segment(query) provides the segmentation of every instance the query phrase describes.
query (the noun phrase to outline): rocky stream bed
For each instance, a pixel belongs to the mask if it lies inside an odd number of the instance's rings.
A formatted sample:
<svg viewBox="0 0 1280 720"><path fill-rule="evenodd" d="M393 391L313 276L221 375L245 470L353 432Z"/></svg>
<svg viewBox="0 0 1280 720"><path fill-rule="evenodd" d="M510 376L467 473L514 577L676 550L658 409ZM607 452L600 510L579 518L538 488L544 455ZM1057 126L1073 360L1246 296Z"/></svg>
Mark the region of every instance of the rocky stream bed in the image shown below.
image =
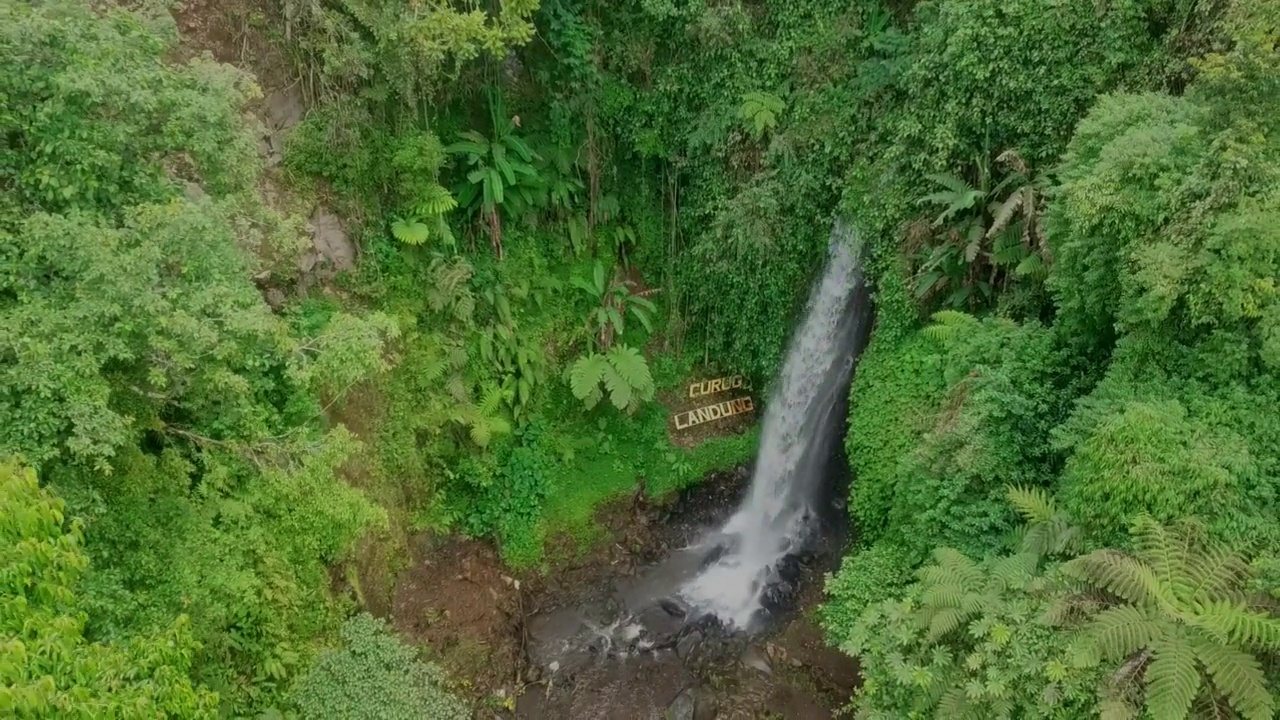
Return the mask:
<svg viewBox="0 0 1280 720"><path fill-rule="evenodd" d="M753 633L727 628L712 617L699 617L669 593L675 580L708 560L705 553L681 552L705 537L738 506L751 474L746 466L713 474L669 503L651 504L640 494L605 508L598 517L611 538L586 555L572 554L551 573L514 576L505 571L490 546L472 541L420 539L413 549L414 561L395 585L389 613L399 633L428 647L434 659L469 683L483 710L476 717L514 717L535 720L691 720L777 718L802 720L828 718L846 703L858 680L856 661L826 645L814 615L822 596L822 579L839 561L847 536L839 522L830 523L813 551L787 559L767 597L768 617ZM842 508L832 507L832 518L842 517Z"/></svg>

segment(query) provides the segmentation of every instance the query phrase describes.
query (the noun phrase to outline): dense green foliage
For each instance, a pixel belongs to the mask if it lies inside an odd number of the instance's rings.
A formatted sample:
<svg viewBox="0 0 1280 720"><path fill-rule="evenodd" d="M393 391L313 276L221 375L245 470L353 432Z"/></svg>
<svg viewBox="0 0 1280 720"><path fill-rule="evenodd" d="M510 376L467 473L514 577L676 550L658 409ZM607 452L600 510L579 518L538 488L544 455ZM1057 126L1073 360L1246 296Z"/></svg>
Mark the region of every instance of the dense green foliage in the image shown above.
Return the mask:
<svg viewBox="0 0 1280 720"><path fill-rule="evenodd" d="M1006 0L836 1L513 0L486 4L348 0L268 2L243 23L242 59L260 44L301 89L303 120L285 133L283 165L265 168L249 113L260 94L250 73L189 53L167 12L101 7L77 0L0 0L0 456L3 466L0 709L24 716L465 717L442 672L354 607L386 593L414 531L456 532L495 540L507 564L536 572L601 536L593 516L603 502L640 491L658 497L750 455L753 433L673 446L663 405L692 373L745 372L764 390L838 218L860 236L874 289L877 324L852 388L846 450L855 475L849 506L858 539L829 587L822 619L832 641L861 656L865 682L853 705L865 717L1270 717L1280 680L1275 607L1280 581L1280 10L1269 0ZM359 250L355 270L338 275L309 271L305 217L320 200L340 213Z"/></svg>
<svg viewBox="0 0 1280 720"><path fill-rule="evenodd" d="M88 565L80 524L65 525L64 504L38 485L33 471L6 463L0 470L0 621L0 708L7 716L21 718L58 717L74 718L215 717L217 697L192 685L188 675L195 646L186 616L179 617L168 627L118 643L94 643L85 638L85 613L73 587Z"/></svg>
<svg viewBox="0 0 1280 720"><path fill-rule="evenodd" d="M1162 40L1166 48L1197 47L1182 70L1176 55L1154 64L1140 53L1115 63L1034 65L1046 74L1082 71L1109 94L1090 101L1061 88L1062 111L1039 107L1046 124L1018 129L1001 118L989 122L996 144L967 143L979 158L975 180L937 176L944 189L926 197L929 246L953 243L964 262L945 288L972 281L980 304L929 291L914 294L923 308L960 304L983 319L944 310L920 331L882 323L853 387L847 450L857 476L850 505L864 535L829 585L824 620L834 641L863 656L866 685L854 702L861 716L1103 717L1271 717L1277 687L1274 601L1265 572L1277 554L1276 415L1277 368L1270 354L1280 236L1270 215L1277 190L1277 24L1272 4L1241 2L1189 11L1178 35ZM1028 565L1000 495L1008 485L1042 488L1043 508L1073 530L1073 552ZM1032 183L1010 212L1004 191L986 178L1001 148L1014 148L1034 166L1060 157L1049 182ZM1045 271L1013 273L1017 283L1004 283L990 231L1007 214ZM903 226L901 252L911 253L918 223ZM907 254L893 269L901 276L918 271ZM1018 82L1025 70L989 76ZM975 115L956 111L954 129ZM915 571L932 546L935 562ZM1035 220L1018 211L1039 202Z"/></svg>
<svg viewBox="0 0 1280 720"><path fill-rule="evenodd" d="M256 91L248 76L204 60L178 65L159 61L173 40L172 21L113 10L101 16L76 3L0 5L1 93L5 98L4 216L0 218L0 354L4 355L0 454L21 456L66 502L66 510L14 528L18 540L34 543L63 526L85 529L87 540L80 551L77 528L60 544L91 561L78 584L74 607L66 589L43 598L53 616L67 617L34 670L37 694L20 700L95 716L194 716L209 710L211 695L175 684L189 676L215 690L227 709L272 706L339 611L325 596L326 565L339 559L359 535L385 521L383 512L334 476L336 468L354 451L350 433L324 425L321 394L337 398L360 378L384 369L383 344L397 329L386 316L344 313L303 334L269 312L251 278L272 255L296 247L299 222L265 206L253 190L259 162L240 108ZM103 693L94 677L136 707L111 711L70 699L81 693L62 678L85 679L85 699ZM158 685L134 689L110 678L150 677L155 671ZM56 564L82 569L82 559Z"/></svg>

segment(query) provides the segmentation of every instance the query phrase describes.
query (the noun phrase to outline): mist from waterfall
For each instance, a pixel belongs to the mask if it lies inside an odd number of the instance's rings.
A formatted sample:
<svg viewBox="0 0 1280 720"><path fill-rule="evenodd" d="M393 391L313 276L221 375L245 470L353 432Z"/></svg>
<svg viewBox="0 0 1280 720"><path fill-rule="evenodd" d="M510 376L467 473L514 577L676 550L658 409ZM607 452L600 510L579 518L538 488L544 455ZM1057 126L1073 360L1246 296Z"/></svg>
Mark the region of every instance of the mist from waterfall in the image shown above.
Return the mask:
<svg viewBox="0 0 1280 720"><path fill-rule="evenodd" d="M762 596L783 558L804 548L816 526L825 472L843 422L838 415L871 322L871 304L861 263L861 245L853 229L838 222L832 232L825 271L810 293L804 320L791 340L783 367L766 407L758 455L748 493L740 508L707 543L722 550L719 556L681 587L680 596L698 611L714 614L726 623L746 628L761 608Z"/></svg>

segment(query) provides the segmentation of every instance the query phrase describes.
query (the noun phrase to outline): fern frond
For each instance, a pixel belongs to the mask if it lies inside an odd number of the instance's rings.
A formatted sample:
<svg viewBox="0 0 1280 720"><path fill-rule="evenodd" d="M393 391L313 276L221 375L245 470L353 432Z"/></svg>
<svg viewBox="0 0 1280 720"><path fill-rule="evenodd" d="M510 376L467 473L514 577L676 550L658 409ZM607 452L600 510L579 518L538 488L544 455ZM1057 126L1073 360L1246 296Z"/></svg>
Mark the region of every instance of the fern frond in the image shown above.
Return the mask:
<svg viewBox="0 0 1280 720"><path fill-rule="evenodd" d="M1021 552L999 558L991 564L990 575L1002 590L1012 589L1024 586L1034 573L1039 561L1039 556L1033 553Z"/></svg>
<svg viewBox="0 0 1280 720"><path fill-rule="evenodd" d="M1047 274L1047 268L1044 263L1043 259L1038 253L1031 253L1021 260L1014 270L1015 275L1020 277L1037 278L1044 278Z"/></svg>
<svg viewBox="0 0 1280 720"><path fill-rule="evenodd" d="M460 370L464 368L468 361L468 355L466 349L460 344L455 343L450 346L447 353L450 366L455 370Z"/></svg>
<svg viewBox="0 0 1280 720"><path fill-rule="evenodd" d="M504 397L504 393L500 387L490 386L485 388L479 407L480 412L487 416L491 416L500 411Z"/></svg>
<svg viewBox="0 0 1280 720"><path fill-rule="evenodd" d="M947 690L942 696L936 708L934 715L937 720L955 720L968 717L974 712L964 688L958 685Z"/></svg>
<svg viewBox="0 0 1280 720"><path fill-rule="evenodd" d="M432 184L418 201L417 212L421 217L434 217L443 215L457 208L458 202L448 190L438 184Z"/></svg>
<svg viewBox="0 0 1280 720"><path fill-rule="evenodd" d="M1153 620L1140 610L1132 605L1121 605L1106 610L1096 615L1089 628L1089 638L1100 655L1112 659L1124 658L1150 645L1164 634L1161 624Z"/></svg>
<svg viewBox="0 0 1280 720"><path fill-rule="evenodd" d="M481 421L470 426L469 437L475 445L481 448L487 447L492 438L492 434L487 423Z"/></svg>
<svg viewBox="0 0 1280 720"><path fill-rule="evenodd" d="M1186 599L1193 603L1207 601L1214 598L1225 599L1242 599L1242 591L1246 586L1251 576L1250 566L1226 546L1216 545L1207 547L1189 559L1188 573L1195 580Z"/></svg>
<svg viewBox="0 0 1280 720"><path fill-rule="evenodd" d="M944 187L951 193L958 194L964 194L972 191L971 186L964 180L956 175L948 173L939 173L926 175L926 179Z"/></svg>
<svg viewBox="0 0 1280 720"><path fill-rule="evenodd" d="M1201 603L1196 606L1197 612L1188 619L1190 623L1223 641L1245 646L1262 648L1273 651L1280 649L1280 620L1249 609L1240 601L1215 600Z"/></svg>
<svg viewBox="0 0 1280 720"><path fill-rule="evenodd" d="M455 402L462 402L466 400L468 395L466 384L464 378L455 374L449 378L446 385L446 390Z"/></svg>
<svg viewBox="0 0 1280 720"><path fill-rule="evenodd" d="M1165 589L1175 595L1185 595L1194 584L1187 572L1188 559L1194 555L1199 544L1196 529L1192 526L1183 524L1176 528L1165 527L1145 512L1134 522L1133 541L1139 556L1150 569L1151 573Z"/></svg>
<svg viewBox="0 0 1280 720"><path fill-rule="evenodd" d="M1098 707L1099 715L1099 720L1132 720L1139 716L1139 711L1135 708L1120 698L1109 697L1101 700Z"/></svg>
<svg viewBox="0 0 1280 720"><path fill-rule="evenodd" d="M926 585L937 585L950 584L964 589L966 593L977 593L983 588L985 579L984 574L975 562L959 551L944 547L933 550L934 563L923 568L918 572L922 582Z"/></svg>
<svg viewBox="0 0 1280 720"><path fill-rule="evenodd" d="M1188 638L1195 650L1197 659L1203 664L1215 688L1239 714L1248 720L1264 720L1272 718L1275 708L1275 700L1268 690L1262 666L1256 657L1237 648L1219 643L1193 631Z"/></svg>
<svg viewBox="0 0 1280 720"><path fill-rule="evenodd" d="M930 609L957 608L961 606L966 593L961 587L951 584L930 584L922 592L921 601L925 607Z"/></svg>
<svg viewBox="0 0 1280 720"><path fill-rule="evenodd" d="M1054 519L1057 509L1048 492L1041 488L1018 486L1010 486L1006 493L1007 499L1014 508L1028 523L1035 524L1047 523Z"/></svg>
<svg viewBox="0 0 1280 720"><path fill-rule="evenodd" d="M445 373L447 369L446 359L438 345L431 345L425 349L422 355L422 359L415 369L415 381L421 386L427 386L434 385Z"/></svg>
<svg viewBox="0 0 1280 720"><path fill-rule="evenodd" d="M1017 189L1003 201L995 205L992 223L985 235L986 239L991 239L1005 230L1023 204L1024 194Z"/></svg>
<svg viewBox="0 0 1280 720"><path fill-rule="evenodd" d="M1147 666L1144 676L1146 687L1145 703L1153 717L1172 720L1180 720L1188 716L1192 703L1200 690L1201 682L1194 649L1180 633L1172 632L1152 645L1153 661Z"/></svg>
<svg viewBox="0 0 1280 720"><path fill-rule="evenodd" d="M932 323L924 328L921 332L928 338L942 342L948 341L955 338L965 329L972 327L978 322L972 315L956 310L941 310L933 314Z"/></svg>
<svg viewBox="0 0 1280 720"><path fill-rule="evenodd" d="M934 642L957 629L970 617L970 613L956 608L945 608L928 615L928 628L927 637L930 642Z"/></svg>
<svg viewBox="0 0 1280 720"><path fill-rule="evenodd" d="M1128 555L1115 550L1103 549L1077 558L1063 565L1063 571L1068 575L1106 590L1132 603L1139 604L1160 599L1169 600L1167 589L1161 586L1151 568Z"/></svg>

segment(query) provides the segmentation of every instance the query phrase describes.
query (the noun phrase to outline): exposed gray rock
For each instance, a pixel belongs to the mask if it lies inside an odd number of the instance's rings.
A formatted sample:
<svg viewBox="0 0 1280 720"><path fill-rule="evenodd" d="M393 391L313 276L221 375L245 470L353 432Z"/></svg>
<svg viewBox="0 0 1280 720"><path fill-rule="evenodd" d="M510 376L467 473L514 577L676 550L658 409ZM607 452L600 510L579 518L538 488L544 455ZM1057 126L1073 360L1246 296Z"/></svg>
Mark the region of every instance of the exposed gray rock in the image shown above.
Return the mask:
<svg viewBox="0 0 1280 720"><path fill-rule="evenodd" d="M339 218L325 207L321 206L313 214L308 223L308 228L311 233L313 249L304 254L299 261L299 269L303 272L311 272L322 260L334 271L346 271L355 266L356 250L344 229Z"/></svg>
<svg viewBox="0 0 1280 720"><path fill-rule="evenodd" d="M718 716L719 704L719 700L715 694L703 688L698 694L695 705L693 720L714 720Z"/></svg>
<svg viewBox="0 0 1280 720"><path fill-rule="evenodd" d="M287 87L274 90L264 98L263 106L269 128L273 130L286 130L296 125L302 120L305 110L302 92L300 84L295 83Z"/></svg>
<svg viewBox="0 0 1280 720"><path fill-rule="evenodd" d="M687 660L697 650L703 639L702 633L696 630L686 634L677 642L676 649L677 656L682 660Z"/></svg>
<svg viewBox="0 0 1280 720"><path fill-rule="evenodd" d="M690 688L680 693L664 712L664 720L695 720L698 699L694 689Z"/></svg>
<svg viewBox="0 0 1280 720"><path fill-rule="evenodd" d="M743 652L740 657L740 661L744 666L755 669L767 676L772 676L773 672L772 664L766 654L757 645L749 645Z"/></svg>
<svg viewBox="0 0 1280 720"><path fill-rule="evenodd" d="M643 628L642 632L644 639L648 640L656 648L665 648L675 645L678 636L684 626L683 620L672 616L659 605L654 605L641 612L636 618L636 622Z"/></svg>
<svg viewBox="0 0 1280 720"><path fill-rule="evenodd" d="M268 94L262 105L263 124L262 133L258 145L259 151L267 160L269 166L276 166L281 160L284 147L284 137L287 131L301 121L305 113L304 102L300 85L295 84L288 87L275 90Z"/></svg>
<svg viewBox="0 0 1280 720"><path fill-rule="evenodd" d="M264 294L264 298L269 307L275 312L279 312L284 306L287 299L285 293L278 288L271 287L267 289Z"/></svg>

